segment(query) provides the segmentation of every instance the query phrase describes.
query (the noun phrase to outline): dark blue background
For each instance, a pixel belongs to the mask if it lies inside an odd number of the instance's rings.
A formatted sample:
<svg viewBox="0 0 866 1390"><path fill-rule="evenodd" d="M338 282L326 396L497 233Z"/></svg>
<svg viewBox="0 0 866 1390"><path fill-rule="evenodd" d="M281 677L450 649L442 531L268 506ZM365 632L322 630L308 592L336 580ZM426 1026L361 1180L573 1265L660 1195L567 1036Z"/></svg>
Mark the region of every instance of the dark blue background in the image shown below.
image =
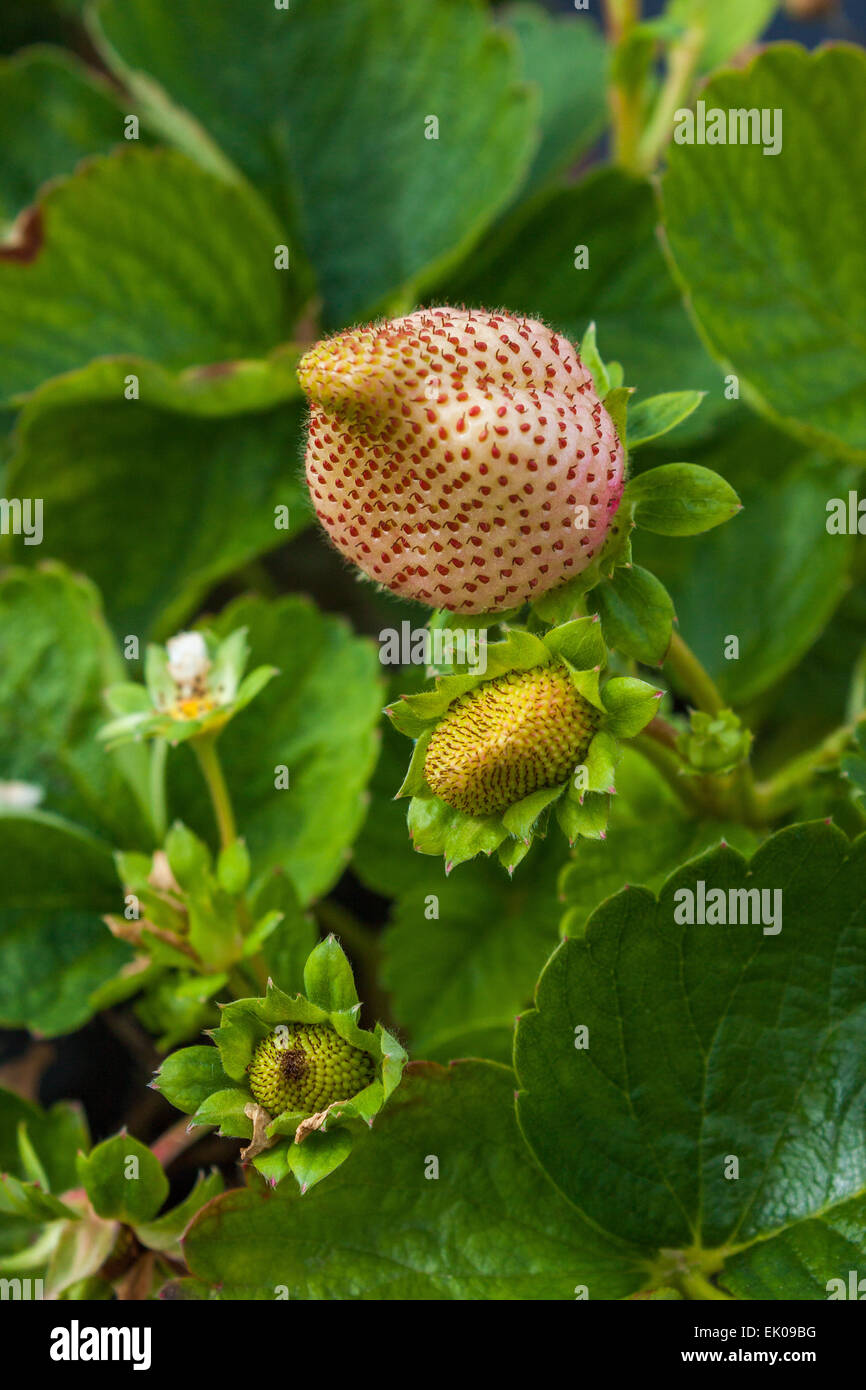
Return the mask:
<svg viewBox="0 0 866 1390"><path fill-rule="evenodd" d="M840 0L836 13L823 17L820 21L798 22L783 15L777 17L762 36L764 40L793 39L811 48L828 39L843 39L854 42L866 43L866 0ZM573 0L540 0L552 12L575 14ZM665 9L664 0L645 0L643 10L645 17L655 17ZM589 12L598 22L602 21L603 7L602 0L590 0Z"/></svg>

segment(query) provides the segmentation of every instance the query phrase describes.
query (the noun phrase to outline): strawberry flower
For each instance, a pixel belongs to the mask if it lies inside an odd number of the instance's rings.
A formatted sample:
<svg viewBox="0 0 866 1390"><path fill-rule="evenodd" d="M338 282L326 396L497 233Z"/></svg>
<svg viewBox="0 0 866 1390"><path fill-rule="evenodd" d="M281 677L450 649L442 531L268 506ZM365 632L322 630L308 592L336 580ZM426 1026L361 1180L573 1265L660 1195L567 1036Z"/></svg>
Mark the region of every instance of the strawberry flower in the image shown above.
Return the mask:
<svg viewBox="0 0 866 1390"><path fill-rule="evenodd" d="M129 681L110 686L104 698L115 717L100 730L99 738L111 747L150 738L164 738L173 745L199 736L216 734L264 688L277 672L275 667L260 666L242 679L248 656L245 628L240 628L221 642L208 631L183 632L169 639L165 646L149 644L145 660L145 686Z"/></svg>

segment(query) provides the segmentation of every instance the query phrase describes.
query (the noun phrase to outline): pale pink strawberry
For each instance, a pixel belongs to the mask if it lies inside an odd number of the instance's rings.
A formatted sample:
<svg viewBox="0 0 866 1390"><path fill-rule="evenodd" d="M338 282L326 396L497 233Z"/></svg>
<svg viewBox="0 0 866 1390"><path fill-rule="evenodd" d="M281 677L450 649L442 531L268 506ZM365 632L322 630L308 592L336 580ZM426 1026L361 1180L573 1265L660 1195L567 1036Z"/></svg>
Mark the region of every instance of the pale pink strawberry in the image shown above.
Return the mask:
<svg viewBox="0 0 866 1390"><path fill-rule="evenodd" d="M398 594L457 612L475 613L513 608L585 570L602 546L623 489L624 452L613 423L574 347L538 321L483 311L433 307L400 319L350 331L319 343L302 358L298 377L312 405L305 470L316 513L334 544L365 573Z"/></svg>

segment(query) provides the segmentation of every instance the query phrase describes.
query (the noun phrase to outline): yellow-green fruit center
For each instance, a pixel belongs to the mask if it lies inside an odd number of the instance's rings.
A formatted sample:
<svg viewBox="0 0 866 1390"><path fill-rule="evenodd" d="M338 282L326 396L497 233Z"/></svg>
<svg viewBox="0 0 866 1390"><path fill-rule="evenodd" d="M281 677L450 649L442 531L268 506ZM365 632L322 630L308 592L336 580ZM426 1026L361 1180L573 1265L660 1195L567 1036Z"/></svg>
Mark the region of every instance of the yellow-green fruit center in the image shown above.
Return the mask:
<svg viewBox="0 0 866 1390"><path fill-rule="evenodd" d="M575 688L565 668L558 665L510 673L482 685L455 701L434 731L425 758L425 777L432 791L451 806L473 816L500 812L530 793L562 783L587 752L599 721L599 713Z"/></svg>
<svg viewBox="0 0 866 1390"><path fill-rule="evenodd" d="M374 1065L371 1056L343 1040L330 1024L286 1024L258 1044L248 1069L250 1088L254 1099L274 1116L287 1111L309 1113L319 1112L333 1102L354 1096L374 1079Z"/></svg>

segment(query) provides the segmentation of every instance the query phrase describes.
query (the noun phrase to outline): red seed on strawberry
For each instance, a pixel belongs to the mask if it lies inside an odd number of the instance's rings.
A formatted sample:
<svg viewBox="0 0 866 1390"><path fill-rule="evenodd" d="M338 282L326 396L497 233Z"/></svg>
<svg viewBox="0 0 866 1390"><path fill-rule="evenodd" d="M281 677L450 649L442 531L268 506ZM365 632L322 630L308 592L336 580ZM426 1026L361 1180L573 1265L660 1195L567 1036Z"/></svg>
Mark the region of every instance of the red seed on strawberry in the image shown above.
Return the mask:
<svg viewBox="0 0 866 1390"><path fill-rule="evenodd" d="M307 480L316 513L335 546L371 578L403 596L460 613L498 612L539 596L585 569L602 547L623 489L624 453L614 425L573 345L537 321L475 310L437 308L417 311L404 318L347 332L318 344L303 357L297 373L312 406L306 458Z"/></svg>

